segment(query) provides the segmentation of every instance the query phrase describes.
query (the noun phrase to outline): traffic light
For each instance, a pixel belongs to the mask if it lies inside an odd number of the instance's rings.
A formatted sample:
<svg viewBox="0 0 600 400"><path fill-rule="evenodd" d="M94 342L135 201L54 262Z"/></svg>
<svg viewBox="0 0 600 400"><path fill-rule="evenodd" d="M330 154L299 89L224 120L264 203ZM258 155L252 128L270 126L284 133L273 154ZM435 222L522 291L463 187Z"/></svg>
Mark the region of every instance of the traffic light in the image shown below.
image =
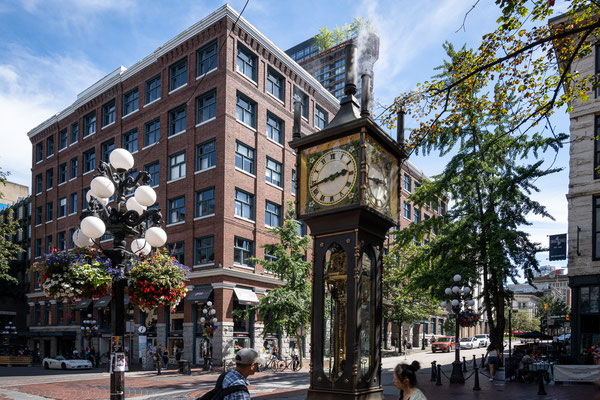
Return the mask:
<svg viewBox="0 0 600 400"><path fill-rule="evenodd" d="M570 315L568 314L566 314L566 321L570 321Z"/></svg>
<svg viewBox="0 0 600 400"><path fill-rule="evenodd" d="M544 303L544 309L547 310L548 308L548 303Z"/></svg>

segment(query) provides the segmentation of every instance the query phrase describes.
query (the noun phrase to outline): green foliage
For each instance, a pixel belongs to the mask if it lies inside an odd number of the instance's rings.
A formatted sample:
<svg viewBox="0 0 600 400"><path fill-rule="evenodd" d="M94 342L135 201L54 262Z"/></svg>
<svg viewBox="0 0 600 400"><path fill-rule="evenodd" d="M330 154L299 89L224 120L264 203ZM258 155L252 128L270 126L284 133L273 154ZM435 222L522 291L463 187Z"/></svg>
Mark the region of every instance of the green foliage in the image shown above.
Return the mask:
<svg viewBox="0 0 600 400"><path fill-rule="evenodd" d="M540 327L540 316L533 316L526 310L521 310L517 312L513 311L511 314L511 328L513 332L516 331L528 332L529 331L539 331ZM508 328L508 310L505 310L505 318L507 321L507 330Z"/></svg>
<svg viewBox="0 0 600 400"><path fill-rule="evenodd" d="M371 18L355 17L351 24L346 24L340 28L337 25L332 31L325 26L319 30L319 34L315 35L313 46L322 51L342 43L354 37L358 36L361 31L364 30L371 32L375 31Z"/></svg>
<svg viewBox="0 0 600 400"><path fill-rule="evenodd" d="M295 334L298 328L305 328L310 324L311 306L311 263L302 259L309 247L311 242L310 236L299 236L298 231L298 223L294 218L294 209L292 201L288 201L285 218L281 226L270 228L269 232L277 237L277 242L263 246L267 253L275 257L273 261L260 258L253 258L252 262L259 264L285 282L282 286L270 291L260 299L260 304L246 310L242 313L246 316L252 311L258 311L264 322L265 332L276 332L282 328L290 334Z"/></svg>
<svg viewBox="0 0 600 400"><path fill-rule="evenodd" d="M558 150L567 138L565 134L557 134L548 138L536 133L521 132L512 136L515 120L512 111L519 109L512 95L498 99L494 105L486 100L483 83L474 83L454 94L451 101L460 101L460 106L454 111L461 122L450 127L442 127L438 134L419 144L419 149L428 154L436 150L441 154L454 154L442 173L429 182L424 182L421 188L410 196L409 201L418 207L429 204L447 196L453 200L452 209L444 216L438 215L396 233L396 245L403 247L409 245L415 236L420 240L429 237L430 243L420 247L405 262L405 273L412 278L407 289L427 289L433 297L443 298L443 289L452 283L452 276L458 273L473 287L479 283L483 286L482 297L490 329L490 338L493 343L501 343L505 327L504 308L508 295L504 287L507 280L512 279L522 270L529 281L539 264L534 254L540 245L530 241L529 235L521 229L529 224L528 217L535 215L551 218L545 207L530 198L531 193L539 190L534 184L538 178L557 172L559 169L541 169L544 152L549 149ZM442 65L438 76L443 84L454 79L453 68L468 50L455 51L452 45L446 44L449 60Z"/></svg>
<svg viewBox="0 0 600 400"><path fill-rule="evenodd" d="M444 327L444 331L446 335L453 336L455 332L456 326L456 319L454 318L446 318L446 319L443 326Z"/></svg>
<svg viewBox="0 0 600 400"><path fill-rule="evenodd" d="M6 221L0 222L0 282L13 285L18 283L16 277L11 274L11 264L15 261L18 254L24 250L10 239L10 238L17 234L19 228L19 224L14 218L14 213L11 209L8 213L8 217Z"/></svg>
<svg viewBox="0 0 600 400"><path fill-rule="evenodd" d="M549 314L553 316L558 316L565 315L570 313L570 307L561 299L555 296L546 294L541 297L537 299L538 303L538 312L544 315Z"/></svg>

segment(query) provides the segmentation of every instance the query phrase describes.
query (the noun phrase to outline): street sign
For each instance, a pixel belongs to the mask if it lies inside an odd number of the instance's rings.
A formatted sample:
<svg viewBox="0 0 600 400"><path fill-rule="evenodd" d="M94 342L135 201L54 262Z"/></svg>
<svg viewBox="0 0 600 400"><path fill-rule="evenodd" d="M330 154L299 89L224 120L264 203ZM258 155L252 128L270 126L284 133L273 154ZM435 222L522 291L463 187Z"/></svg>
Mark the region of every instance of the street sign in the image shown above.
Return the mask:
<svg viewBox="0 0 600 400"><path fill-rule="evenodd" d="M557 235L549 235L549 260L552 261L561 260L565 260L566 258L567 238L567 234L561 234Z"/></svg>

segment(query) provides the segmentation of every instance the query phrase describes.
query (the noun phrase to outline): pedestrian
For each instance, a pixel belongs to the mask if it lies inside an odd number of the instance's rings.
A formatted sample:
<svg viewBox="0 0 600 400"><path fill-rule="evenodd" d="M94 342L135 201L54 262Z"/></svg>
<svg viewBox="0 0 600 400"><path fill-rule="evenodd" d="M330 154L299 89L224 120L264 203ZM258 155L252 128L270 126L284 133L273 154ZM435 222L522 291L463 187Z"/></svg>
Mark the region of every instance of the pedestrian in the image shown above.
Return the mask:
<svg viewBox="0 0 600 400"><path fill-rule="evenodd" d="M485 357L488 361L490 372L490 376L489 381L493 381L496 370L499 363L499 355L500 353L497 347L493 342L488 347Z"/></svg>
<svg viewBox="0 0 600 400"><path fill-rule="evenodd" d="M235 357L236 368L228 372L225 376L223 380L222 388L225 389L231 386L238 385L242 385L247 388L250 384L247 378L256 373L259 367L262 363L262 360L257 352L253 349L247 348L243 348L238 351ZM250 394L246 391L242 390L231 394L224 397L223 400L251 400Z"/></svg>
<svg viewBox="0 0 600 400"><path fill-rule="evenodd" d="M421 390L417 387L416 372L420 369L420 365L418 361L413 361L410 365L405 363L399 364L394 368L393 382L394 386L401 391L401 394L399 400L427 400L427 398Z"/></svg>
<svg viewBox="0 0 600 400"><path fill-rule="evenodd" d="M90 360L95 367L98 367L98 361L96 356L96 352L94 347L93 344L90 348L89 352Z"/></svg>
<svg viewBox="0 0 600 400"><path fill-rule="evenodd" d="M73 359L77 359L78 357L78 352L77 348L74 348L72 353L73 355Z"/></svg>
<svg viewBox="0 0 600 400"><path fill-rule="evenodd" d="M299 350L297 344L298 343L294 343L291 353L292 361L292 368L294 371L298 368L300 363L299 356Z"/></svg>
<svg viewBox="0 0 600 400"><path fill-rule="evenodd" d="M526 382L531 382L533 379L531 372L529 369L529 367L534 361L532 357L533 351L532 349L528 349L525 355L521 359L518 366L518 372L520 377Z"/></svg>

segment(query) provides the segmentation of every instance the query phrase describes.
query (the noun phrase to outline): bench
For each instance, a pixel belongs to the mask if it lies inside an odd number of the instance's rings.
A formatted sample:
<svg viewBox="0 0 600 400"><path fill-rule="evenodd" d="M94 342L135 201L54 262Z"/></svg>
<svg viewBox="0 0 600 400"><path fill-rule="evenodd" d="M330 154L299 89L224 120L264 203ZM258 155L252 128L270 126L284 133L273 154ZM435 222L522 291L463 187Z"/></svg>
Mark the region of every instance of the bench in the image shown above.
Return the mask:
<svg viewBox="0 0 600 400"><path fill-rule="evenodd" d="M3 355L1 356L0 357L0 365L14 366L17 365L28 366L31 364L29 356L17 356Z"/></svg>

